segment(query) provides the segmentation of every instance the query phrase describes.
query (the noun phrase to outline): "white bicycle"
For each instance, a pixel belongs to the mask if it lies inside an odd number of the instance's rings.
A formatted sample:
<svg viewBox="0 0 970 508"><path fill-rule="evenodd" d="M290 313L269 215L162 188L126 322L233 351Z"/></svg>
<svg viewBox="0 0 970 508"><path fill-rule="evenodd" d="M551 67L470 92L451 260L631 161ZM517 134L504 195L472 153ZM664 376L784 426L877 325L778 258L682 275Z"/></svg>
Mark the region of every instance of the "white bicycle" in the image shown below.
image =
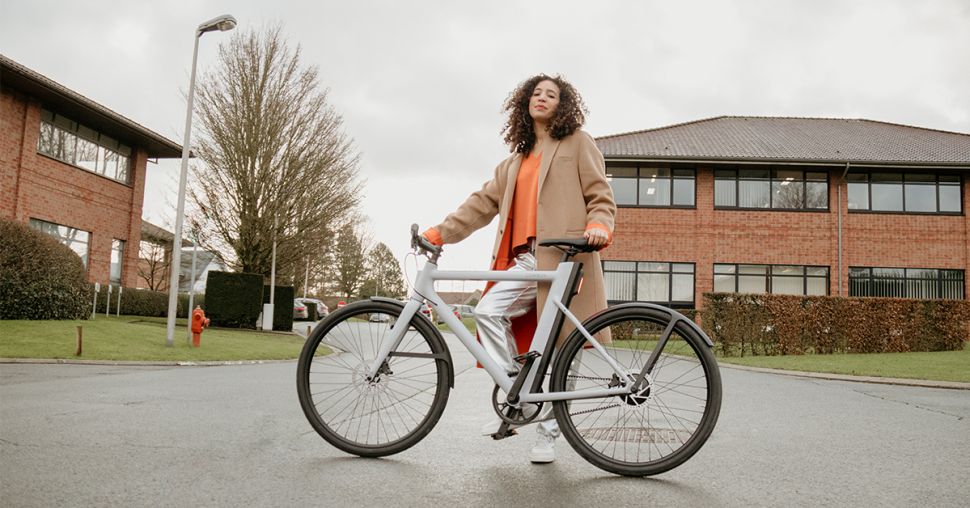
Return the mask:
<svg viewBox="0 0 970 508"><path fill-rule="evenodd" d="M494 381L493 408L504 422L496 439L510 435L510 429L535 420L544 404L553 404L554 415L566 439L579 454L595 466L620 475L643 476L665 472L685 462L703 446L717 422L721 400L721 380L709 337L693 322L676 311L658 305L636 302L612 306L581 323L567 308L582 279L582 263L569 261L576 253L593 251L583 239L547 240L538 245L562 249L563 258L555 271L514 272L498 271L440 271L436 265L441 251L418 234L412 225L412 247L429 259L417 275L409 302L377 297L347 305L325 318L308 337L298 362L297 389L301 406L311 425L325 440L345 452L366 457L386 456L406 450L424 438L438 422L455 381L452 358L440 331L419 311L426 300ZM529 351L515 359L522 365L518 375L512 378L487 353L433 289L436 280L506 280L547 282L552 284ZM558 348L556 341L567 318L575 328ZM548 390L543 390L548 375Z"/></svg>

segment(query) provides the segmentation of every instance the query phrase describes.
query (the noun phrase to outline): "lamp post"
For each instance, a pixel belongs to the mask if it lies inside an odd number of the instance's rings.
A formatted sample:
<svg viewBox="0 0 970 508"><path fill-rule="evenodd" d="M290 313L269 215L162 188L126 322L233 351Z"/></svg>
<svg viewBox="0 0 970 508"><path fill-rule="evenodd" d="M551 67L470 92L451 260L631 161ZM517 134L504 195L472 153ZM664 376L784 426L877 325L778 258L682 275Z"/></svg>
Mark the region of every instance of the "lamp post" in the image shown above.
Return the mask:
<svg viewBox="0 0 970 508"><path fill-rule="evenodd" d="M186 119L181 166L177 210L172 253L167 324L167 332L166 347L174 347L174 339L181 257L182 229L184 214L185 191L187 176L187 168L190 149L190 139L192 118L197 56L199 40L204 33L217 30L226 31L233 29L236 25L236 19L230 15L223 15L200 24L195 31L192 64L188 94Z"/></svg>
<svg viewBox="0 0 970 508"><path fill-rule="evenodd" d="M194 220L192 222L192 241L193 245L192 256L191 271L187 317L190 317L194 309L194 289L196 278L196 267L197 245L198 244L197 235L198 227ZM192 333L191 326L187 325L187 338L188 344L192 345Z"/></svg>
<svg viewBox="0 0 970 508"><path fill-rule="evenodd" d="M276 229L278 226L278 216L274 218L274 225L272 249L271 275L270 292L270 296L269 303L263 305L263 316L262 329L265 331L272 331L275 311L274 309L275 301L275 283L276 261L277 240L276 235Z"/></svg>

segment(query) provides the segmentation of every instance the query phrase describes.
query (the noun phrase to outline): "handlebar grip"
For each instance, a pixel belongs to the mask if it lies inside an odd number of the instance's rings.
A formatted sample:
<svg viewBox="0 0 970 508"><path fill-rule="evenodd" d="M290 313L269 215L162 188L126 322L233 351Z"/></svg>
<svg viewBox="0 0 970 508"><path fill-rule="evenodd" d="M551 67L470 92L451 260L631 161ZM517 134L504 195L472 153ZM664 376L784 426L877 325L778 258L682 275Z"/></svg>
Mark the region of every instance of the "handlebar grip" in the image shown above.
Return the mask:
<svg viewBox="0 0 970 508"><path fill-rule="evenodd" d="M411 231L412 239L411 244L412 248L418 248L436 255L440 254L441 248L433 244L426 238L422 235L418 233L419 226L416 224L411 224Z"/></svg>

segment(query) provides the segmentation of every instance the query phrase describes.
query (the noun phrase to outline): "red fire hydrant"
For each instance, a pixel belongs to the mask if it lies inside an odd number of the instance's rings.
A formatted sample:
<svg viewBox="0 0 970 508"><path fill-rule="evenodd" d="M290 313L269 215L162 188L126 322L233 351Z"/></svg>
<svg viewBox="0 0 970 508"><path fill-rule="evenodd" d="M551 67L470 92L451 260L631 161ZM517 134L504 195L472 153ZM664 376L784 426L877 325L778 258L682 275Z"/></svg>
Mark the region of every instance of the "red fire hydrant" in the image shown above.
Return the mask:
<svg viewBox="0 0 970 508"><path fill-rule="evenodd" d="M199 305L192 313L192 323L191 327L192 333L192 343L193 347L199 347L200 345L201 334L205 328L209 327L210 320L206 318L204 312Z"/></svg>

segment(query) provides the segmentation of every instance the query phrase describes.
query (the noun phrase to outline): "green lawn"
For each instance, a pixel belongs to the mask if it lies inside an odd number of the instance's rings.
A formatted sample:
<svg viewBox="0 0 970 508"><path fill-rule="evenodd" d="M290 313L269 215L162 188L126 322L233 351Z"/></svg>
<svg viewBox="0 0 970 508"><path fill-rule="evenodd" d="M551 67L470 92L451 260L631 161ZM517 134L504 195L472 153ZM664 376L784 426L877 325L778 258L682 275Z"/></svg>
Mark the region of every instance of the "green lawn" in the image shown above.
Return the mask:
<svg viewBox="0 0 970 508"><path fill-rule="evenodd" d="M229 329L208 329L203 332L199 349L188 345L184 318L177 320L174 347L166 347L165 318L147 318L135 316L97 316L94 320L54 321L0 320L0 358L36 358L151 361L224 361L293 359L298 357L304 342L303 338L293 334L260 332ZM79 357L75 356L76 326L83 326L83 354Z"/></svg>
<svg viewBox="0 0 970 508"><path fill-rule="evenodd" d="M460 320L473 335L477 332L477 328L474 317L465 317ZM444 331L451 331L447 325L443 323L440 323L436 325L439 330Z"/></svg>
<svg viewBox="0 0 970 508"><path fill-rule="evenodd" d="M970 382L970 347L965 346L963 351L894 353L848 354L769 356L755 356L719 358L719 362L775 369L867 376L963 382Z"/></svg>
<svg viewBox="0 0 970 508"><path fill-rule="evenodd" d="M724 363L774 369L822 373L830 373L851 375L963 382L970 382L970 347L965 346L962 351L864 354L846 354L726 357L718 355L718 363ZM652 350L657 342L652 340L638 341L615 340L612 345L619 348Z"/></svg>

